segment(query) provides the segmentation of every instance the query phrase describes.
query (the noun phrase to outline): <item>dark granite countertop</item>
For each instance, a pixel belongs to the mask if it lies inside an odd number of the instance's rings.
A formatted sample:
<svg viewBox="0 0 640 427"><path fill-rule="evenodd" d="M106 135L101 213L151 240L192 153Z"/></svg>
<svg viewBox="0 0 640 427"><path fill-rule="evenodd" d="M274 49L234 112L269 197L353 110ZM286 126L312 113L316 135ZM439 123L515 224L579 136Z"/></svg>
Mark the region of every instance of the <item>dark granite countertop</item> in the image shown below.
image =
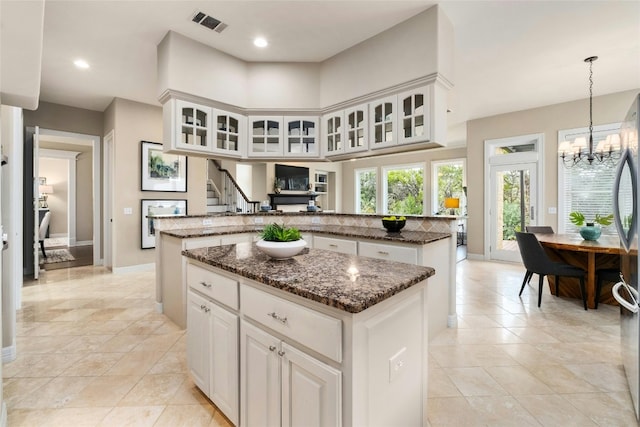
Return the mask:
<svg viewBox="0 0 640 427"><path fill-rule="evenodd" d="M301 254L285 260L275 260L260 251L253 242L188 250L181 252L184 256L281 290L351 313L358 313L414 285L435 274L434 268L351 255L316 249L304 249Z"/></svg>
<svg viewBox="0 0 640 427"><path fill-rule="evenodd" d="M447 233L416 231L408 231L404 230L398 233L389 233L382 227L378 228L328 225L293 225L301 231L306 232L333 235L338 236L369 239L402 243L421 244L427 244L439 240L452 237ZM257 234L262 230L265 224L258 224L256 225L208 227L167 230L160 231L161 233L178 238L191 238L242 233L249 233L253 232Z"/></svg>

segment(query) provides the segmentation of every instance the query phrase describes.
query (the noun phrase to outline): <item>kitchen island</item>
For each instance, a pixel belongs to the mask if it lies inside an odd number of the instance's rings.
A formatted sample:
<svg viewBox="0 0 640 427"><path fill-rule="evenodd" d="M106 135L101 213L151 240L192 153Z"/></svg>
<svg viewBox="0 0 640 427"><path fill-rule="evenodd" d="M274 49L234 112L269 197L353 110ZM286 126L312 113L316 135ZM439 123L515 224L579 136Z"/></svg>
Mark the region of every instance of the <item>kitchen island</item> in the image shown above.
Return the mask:
<svg viewBox="0 0 640 427"><path fill-rule="evenodd" d="M158 311L163 312L180 327L186 327L187 291L185 283L186 263L180 255L182 250L254 241L266 222L275 222L299 228L309 247L418 265L434 267L437 273L430 282L429 291L429 334L430 340L448 326L455 326L455 261L457 221L455 217L409 217L405 228L399 233L388 233L381 225L380 216L368 215L288 213L282 214L270 214L197 216L178 218L160 218L155 220L155 226L158 231L156 238L156 294Z"/></svg>
<svg viewBox="0 0 640 427"><path fill-rule="evenodd" d="M315 249L305 249L302 253L287 260L274 260L259 251L253 242L186 250L182 252L187 263L186 282L188 288L187 355L189 370L198 386L236 426L269 425L379 426L397 425L416 426L426 424L428 299L429 282L436 272L433 268Z"/></svg>

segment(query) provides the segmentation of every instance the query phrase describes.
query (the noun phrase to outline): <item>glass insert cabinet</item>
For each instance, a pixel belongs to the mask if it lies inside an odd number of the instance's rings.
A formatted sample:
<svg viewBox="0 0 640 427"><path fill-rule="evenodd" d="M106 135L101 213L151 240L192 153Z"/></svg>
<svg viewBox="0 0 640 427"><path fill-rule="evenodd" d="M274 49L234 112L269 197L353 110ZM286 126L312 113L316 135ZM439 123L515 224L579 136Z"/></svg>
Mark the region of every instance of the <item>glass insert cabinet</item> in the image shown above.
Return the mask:
<svg viewBox="0 0 640 427"><path fill-rule="evenodd" d="M318 148L318 119L314 117L304 118L289 118L285 117L284 120L286 124L287 134L287 143L284 155L293 154L303 156L315 156L319 153Z"/></svg>
<svg viewBox="0 0 640 427"><path fill-rule="evenodd" d="M185 102L178 102L179 120L180 137L176 144L178 147L201 151L210 151L211 139L208 129L209 122L212 112L211 108Z"/></svg>
<svg viewBox="0 0 640 427"><path fill-rule="evenodd" d="M275 157L283 155L283 140L282 117L274 116L261 116L259 117L249 117L249 125L250 133L249 155L264 157Z"/></svg>
<svg viewBox="0 0 640 427"><path fill-rule="evenodd" d="M397 144L396 107L397 96L393 95L374 102L370 104L370 115L371 135L370 148L373 149Z"/></svg>

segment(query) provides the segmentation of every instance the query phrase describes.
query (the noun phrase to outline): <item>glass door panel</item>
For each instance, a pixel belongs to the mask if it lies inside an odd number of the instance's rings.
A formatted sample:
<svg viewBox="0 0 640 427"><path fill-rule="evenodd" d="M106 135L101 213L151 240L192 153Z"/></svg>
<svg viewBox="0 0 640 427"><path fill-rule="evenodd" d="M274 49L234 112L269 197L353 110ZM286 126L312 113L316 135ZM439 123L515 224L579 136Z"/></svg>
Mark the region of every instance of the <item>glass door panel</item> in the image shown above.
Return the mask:
<svg viewBox="0 0 640 427"><path fill-rule="evenodd" d="M535 169L535 164L523 164L521 165L500 165L491 166L491 208L490 213L491 219L490 234L491 232L490 257L494 260L511 261L515 262L520 261L520 253L514 234L519 231L524 231L526 226L532 224L535 219L536 206Z"/></svg>

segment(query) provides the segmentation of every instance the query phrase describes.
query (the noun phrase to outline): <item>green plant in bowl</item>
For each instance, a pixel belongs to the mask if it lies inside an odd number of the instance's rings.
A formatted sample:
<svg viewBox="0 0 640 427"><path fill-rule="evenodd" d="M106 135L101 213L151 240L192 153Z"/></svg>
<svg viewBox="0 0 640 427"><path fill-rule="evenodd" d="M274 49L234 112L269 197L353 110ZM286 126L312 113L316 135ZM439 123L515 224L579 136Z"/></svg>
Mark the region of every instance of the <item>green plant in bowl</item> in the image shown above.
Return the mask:
<svg viewBox="0 0 640 427"><path fill-rule="evenodd" d="M280 225L280 224L273 223L265 226L261 233L260 232L260 236L264 241L283 242L288 242L300 240L302 237L300 232L297 228L293 227L285 227L284 224Z"/></svg>
<svg viewBox="0 0 640 427"><path fill-rule="evenodd" d="M584 214L578 211L570 212L569 218L572 223L577 226L582 226L586 224L587 226L592 225L597 223L602 226L607 226L612 224L613 220L613 214L611 214L604 216L597 214L595 216L591 221L586 220Z"/></svg>

